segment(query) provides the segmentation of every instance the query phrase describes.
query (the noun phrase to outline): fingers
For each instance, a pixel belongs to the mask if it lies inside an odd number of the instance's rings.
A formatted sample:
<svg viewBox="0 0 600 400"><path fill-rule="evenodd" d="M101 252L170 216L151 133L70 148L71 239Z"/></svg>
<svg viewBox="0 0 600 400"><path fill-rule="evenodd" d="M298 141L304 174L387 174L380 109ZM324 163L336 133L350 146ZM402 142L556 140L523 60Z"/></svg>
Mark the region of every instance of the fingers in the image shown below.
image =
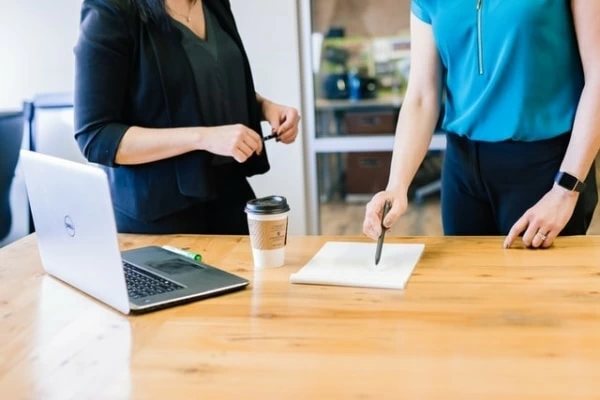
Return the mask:
<svg viewBox="0 0 600 400"><path fill-rule="evenodd" d="M254 131L246 127L245 134L243 137L244 142L257 154L261 154L263 150L263 143L262 139L260 135Z"/></svg>
<svg viewBox="0 0 600 400"><path fill-rule="evenodd" d="M400 200L395 198L392 200L392 205L388 213L383 222L383 224L387 229L391 228L396 221L405 210Z"/></svg>
<svg viewBox="0 0 600 400"><path fill-rule="evenodd" d="M278 134L281 125L280 122L280 115L278 115L274 118L271 118L269 121L270 126L271 125L273 135L274 134Z"/></svg>
<svg viewBox="0 0 600 400"><path fill-rule="evenodd" d="M252 130L242 125L236 126L236 131L232 145L232 155L239 163L244 162L255 153L260 154L263 149L263 144L259 135Z"/></svg>
<svg viewBox="0 0 600 400"><path fill-rule="evenodd" d="M286 131L290 130L297 126L299 119L299 115L297 110L293 108L286 108L283 113L282 118L282 123L277 131L277 133L281 135Z"/></svg>
<svg viewBox="0 0 600 400"><path fill-rule="evenodd" d="M506 238L504 242L504 248L510 248L514 242L519 236L528 226L528 221L526 217L527 216L523 216L513 225Z"/></svg>
<svg viewBox="0 0 600 400"><path fill-rule="evenodd" d="M366 208L365 214L365 218L363 224L363 233L372 239L376 240L380 236L381 232L380 219L379 214L372 203L369 203Z"/></svg>
<svg viewBox="0 0 600 400"><path fill-rule="evenodd" d="M529 237L522 239L525 246L533 248L549 248L558 234L558 230L545 228L544 225L536 224L541 227L535 229L535 230L530 241Z"/></svg>
<svg viewBox="0 0 600 400"><path fill-rule="evenodd" d="M523 244L527 247L532 247L534 240L538 240L541 238L538 236L536 237L537 234L540 228L540 225L539 225L533 221L532 221L528 223L527 227L522 239ZM534 246L537 247L539 246Z"/></svg>
<svg viewBox="0 0 600 400"><path fill-rule="evenodd" d="M548 237L547 238L547 233L543 228L539 228L534 234L529 247L537 248L541 247Z"/></svg>
<svg viewBox="0 0 600 400"><path fill-rule="evenodd" d="M546 235L546 239L541 243L540 247L545 248L547 248L551 247L559 233L559 230L555 229L551 229Z"/></svg>
<svg viewBox="0 0 600 400"><path fill-rule="evenodd" d="M239 158L239 160L235 159L239 162L243 162L247 160L254 152L252 148L249 145L242 141L238 142L238 143L234 152L234 159L237 155Z"/></svg>
<svg viewBox="0 0 600 400"><path fill-rule="evenodd" d="M379 225L375 224L371 221L371 218L367 217L364 222L363 225L363 233L368 237L374 240L377 240L380 235L381 229Z"/></svg>
<svg viewBox="0 0 600 400"><path fill-rule="evenodd" d="M522 241L524 246L530 248L546 248L550 247L555 239L558 235L559 231L553 224L542 220L527 212L514 224L506 238L504 243L504 247L507 248L511 247L520 234L523 233Z"/></svg>
<svg viewBox="0 0 600 400"><path fill-rule="evenodd" d="M279 141L285 144L290 144L294 142L298 134L298 130L297 125L296 127L286 131L278 135L277 141Z"/></svg>
<svg viewBox="0 0 600 400"><path fill-rule="evenodd" d="M547 248L551 247L554 241L558 235L561 230L549 223L545 224L544 223L540 223L536 225L540 226L536 231L529 247L536 248Z"/></svg>
<svg viewBox="0 0 600 400"><path fill-rule="evenodd" d="M378 192L367 205L365 209L365 217L363 223L363 233L372 239L376 240L381 234L381 224L384 205L386 200L392 200L392 206L384 221L384 225L387 230L391 228L398 218L405 210L405 206L401 200L394 197L390 192Z"/></svg>
<svg viewBox="0 0 600 400"><path fill-rule="evenodd" d="M282 123L276 131L278 135L278 140L286 144L289 144L295 141L298 133L298 126L300 119L300 117L297 110L293 108L287 108L283 116Z"/></svg>

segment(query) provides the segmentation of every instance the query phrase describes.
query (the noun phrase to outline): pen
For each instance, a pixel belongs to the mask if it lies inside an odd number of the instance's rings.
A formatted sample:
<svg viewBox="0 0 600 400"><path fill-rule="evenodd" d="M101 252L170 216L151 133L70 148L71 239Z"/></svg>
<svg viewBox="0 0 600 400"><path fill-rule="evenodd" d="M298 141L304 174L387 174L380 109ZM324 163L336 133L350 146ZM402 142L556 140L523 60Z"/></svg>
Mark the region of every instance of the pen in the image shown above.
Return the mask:
<svg viewBox="0 0 600 400"><path fill-rule="evenodd" d="M278 136L277 134L272 134L264 137L263 138L263 142L266 141L279 137Z"/></svg>
<svg viewBox="0 0 600 400"><path fill-rule="evenodd" d="M391 206L390 200L386 200L384 206L381 219L381 233L378 239L376 250L375 259L375 264L376 266L379 262L381 257L382 248L384 240L386 229L383 222Z"/></svg>
<svg viewBox="0 0 600 400"><path fill-rule="evenodd" d="M202 258L201 254L189 251L171 246L168 245L164 245L163 248L174 253L181 255L199 262L203 259Z"/></svg>

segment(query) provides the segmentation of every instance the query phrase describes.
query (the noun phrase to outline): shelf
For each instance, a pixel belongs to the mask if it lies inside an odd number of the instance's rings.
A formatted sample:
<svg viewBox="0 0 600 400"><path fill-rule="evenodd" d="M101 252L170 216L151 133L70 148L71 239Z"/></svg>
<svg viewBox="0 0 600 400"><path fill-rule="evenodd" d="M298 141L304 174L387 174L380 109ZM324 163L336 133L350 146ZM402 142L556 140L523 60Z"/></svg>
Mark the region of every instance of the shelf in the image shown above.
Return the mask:
<svg viewBox="0 0 600 400"><path fill-rule="evenodd" d="M315 105L316 111L354 110L361 109L380 108L378 107L387 108L400 108L404 98L400 95L386 95L388 94L373 99L351 100L344 99L334 100L319 98L315 100Z"/></svg>
<svg viewBox="0 0 600 400"><path fill-rule="evenodd" d="M324 153L371 152L392 151L394 143L394 134L388 134L386 135L350 136L324 137L315 138L313 143L315 153ZM429 151L444 150L446 145L446 136L442 131L434 135L429 147Z"/></svg>

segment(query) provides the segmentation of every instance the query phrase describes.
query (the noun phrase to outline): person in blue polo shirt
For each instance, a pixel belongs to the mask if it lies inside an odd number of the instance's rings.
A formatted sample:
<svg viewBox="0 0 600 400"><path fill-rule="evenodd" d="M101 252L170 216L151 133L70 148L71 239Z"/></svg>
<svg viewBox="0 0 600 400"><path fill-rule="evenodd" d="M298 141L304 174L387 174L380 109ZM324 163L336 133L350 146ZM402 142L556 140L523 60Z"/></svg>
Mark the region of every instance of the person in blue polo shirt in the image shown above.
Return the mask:
<svg viewBox="0 0 600 400"><path fill-rule="evenodd" d="M538 0L516 1L490 0L411 0L411 70L405 99L399 117L389 180L386 189L374 195L366 207L362 232L374 239L381 234L382 210L386 200L392 200L392 207L382 222L388 230L407 209L407 189L426 154L444 101L442 128L447 134L447 145L442 172L441 206L443 227L445 235L506 235L504 246L509 248L520 235L525 246L532 248L549 247L558 235L586 234L598 201L594 163L600 144L600 2L585 0Z"/></svg>

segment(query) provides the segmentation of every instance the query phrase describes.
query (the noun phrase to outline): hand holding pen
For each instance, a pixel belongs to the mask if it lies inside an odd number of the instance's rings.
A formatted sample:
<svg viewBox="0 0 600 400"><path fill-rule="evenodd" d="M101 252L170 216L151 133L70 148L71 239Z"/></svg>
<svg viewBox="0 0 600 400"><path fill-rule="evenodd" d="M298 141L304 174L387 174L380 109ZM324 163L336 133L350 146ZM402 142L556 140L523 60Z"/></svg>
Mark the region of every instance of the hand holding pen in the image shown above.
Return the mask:
<svg viewBox="0 0 600 400"><path fill-rule="evenodd" d="M265 99L263 102L263 113L265 118L271 126L272 130L272 134L264 138L263 141L269 140L275 138L278 142L280 141L285 144L289 144L294 142L297 136L299 129L300 116L297 109L290 107L274 103Z"/></svg>
<svg viewBox="0 0 600 400"><path fill-rule="evenodd" d="M381 220L381 232L377 242L375 257L375 265L378 265L379 261L380 261L385 234L387 229L384 224L385 218L391 207L391 201L386 199L382 213Z"/></svg>
<svg viewBox="0 0 600 400"><path fill-rule="evenodd" d="M374 240L378 240L382 231L384 226L389 230L395 224L399 217L407 211L408 201L406 191L395 191L387 190L378 192L367 204L365 208L365 217L363 223L363 233ZM386 215L381 215L386 201L390 201L390 208Z"/></svg>

